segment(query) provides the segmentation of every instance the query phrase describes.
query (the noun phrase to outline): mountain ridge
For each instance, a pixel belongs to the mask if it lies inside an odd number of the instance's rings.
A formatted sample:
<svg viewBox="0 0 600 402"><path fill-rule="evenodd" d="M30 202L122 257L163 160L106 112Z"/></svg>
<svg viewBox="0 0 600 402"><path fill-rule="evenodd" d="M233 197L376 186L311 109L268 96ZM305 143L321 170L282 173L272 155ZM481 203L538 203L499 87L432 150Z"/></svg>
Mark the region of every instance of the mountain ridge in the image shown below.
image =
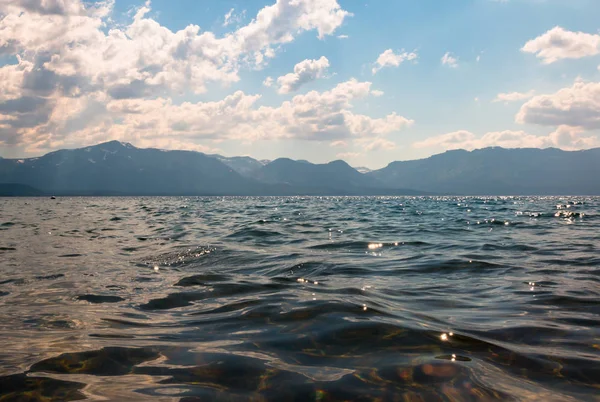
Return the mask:
<svg viewBox="0 0 600 402"><path fill-rule="evenodd" d="M600 148L576 151L566 151L555 148L540 149L536 148L515 148L489 147L470 151L462 150L452 150L426 158L409 161L395 161L383 168L367 174L389 184L408 186L417 190L428 190L435 187L441 193L452 193L472 195L600 195L600 181L597 176L600 172Z"/></svg>
<svg viewBox="0 0 600 402"><path fill-rule="evenodd" d="M422 159L392 162L382 169L354 168L341 159L321 164L287 158L278 158L272 161L262 161L246 156L232 157L185 150L165 150L153 148L138 148L127 142L109 141L100 144L74 149L61 149L33 158L14 159L0 158L0 183L27 186L45 194L84 195L306 195L416 195L439 194L488 195L600 195L600 148L577 151L565 151L555 148L511 148L491 147L473 150L451 150Z"/></svg>

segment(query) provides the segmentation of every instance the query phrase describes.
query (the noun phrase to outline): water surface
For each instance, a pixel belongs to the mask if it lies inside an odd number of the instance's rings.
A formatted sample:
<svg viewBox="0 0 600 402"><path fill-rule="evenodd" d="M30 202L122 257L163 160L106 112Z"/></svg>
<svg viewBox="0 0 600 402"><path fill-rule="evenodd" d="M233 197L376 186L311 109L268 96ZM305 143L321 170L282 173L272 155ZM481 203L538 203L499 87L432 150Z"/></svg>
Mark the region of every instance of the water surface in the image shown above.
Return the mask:
<svg viewBox="0 0 600 402"><path fill-rule="evenodd" d="M305 401L379 400L384 401L600 400L600 198L576 197L411 197L167 198L0 198L0 401L136 400L189 402L210 400Z"/></svg>

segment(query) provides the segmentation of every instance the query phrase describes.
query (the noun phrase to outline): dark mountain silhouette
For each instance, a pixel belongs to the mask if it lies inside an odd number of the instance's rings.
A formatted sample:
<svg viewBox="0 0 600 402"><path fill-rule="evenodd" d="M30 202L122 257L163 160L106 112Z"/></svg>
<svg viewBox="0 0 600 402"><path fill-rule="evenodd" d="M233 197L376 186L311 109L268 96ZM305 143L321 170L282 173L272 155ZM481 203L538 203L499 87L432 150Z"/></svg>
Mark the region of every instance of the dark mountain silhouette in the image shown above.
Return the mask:
<svg viewBox="0 0 600 402"><path fill-rule="evenodd" d="M0 182L5 195L290 195L403 195L436 194L493 195L541 195L600 194L600 148L583 151L568 152L557 149L516 149L488 148L470 152L462 150L450 151L420 160L391 163L383 169L362 173L340 160L324 164L315 164L283 158L272 161L259 161L249 157L226 157L189 151L167 151L156 149L141 149L127 143L113 141L102 144L73 150L60 150L37 158L19 159L0 159Z"/></svg>
<svg viewBox="0 0 600 402"><path fill-rule="evenodd" d="M55 151L38 158L0 160L0 183L17 183L39 189L42 193L58 195L308 195L393 194L417 194L413 191L397 189L375 188L359 173L340 160L326 165L314 165L305 161L289 161L293 166L302 167L297 173L294 168L282 169L277 179L277 171L281 161L272 162L267 165L248 157L235 157L231 158L188 151L168 151L156 149L141 149L127 143L113 141L80 149Z"/></svg>
<svg viewBox="0 0 600 402"><path fill-rule="evenodd" d="M16 160L6 159L0 160L0 182L25 184L53 194L94 195L98 194L133 195L253 195L279 191L283 193L290 190L267 186L242 176L226 165L214 158L201 153L186 151L166 151L155 149L140 149L126 143L113 141L76 150L61 150L47 154L39 158Z"/></svg>
<svg viewBox="0 0 600 402"><path fill-rule="evenodd" d="M212 155L208 155L218 160L228 166L235 171L244 176L249 177L253 177L259 169L260 170L265 164L267 164L247 156L237 157L226 157L219 155L214 154Z"/></svg>
<svg viewBox="0 0 600 402"><path fill-rule="evenodd" d="M17 183L0 183L0 196L4 197L19 196L40 196L45 194L43 192L30 186L25 185Z"/></svg>
<svg viewBox="0 0 600 402"><path fill-rule="evenodd" d="M312 164L304 160L297 161L286 158L279 158L266 165L256 173L256 177L265 182L276 183L287 183L291 185L326 187L348 186L349 185L354 187L359 186L372 187L372 181L366 178L343 161L339 160L324 164Z"/></svg>
<svg viewBox="0 0 600 402"><path fill-rule="evenodd" d="M297 161L286 158L281 158L271 162L255 172L254 177L262 182L273 184L278 183L288 185L293 188L300 189L302 193L307 194L361 195L381 195L394 194L410 195L426 193L397 187L392 188L387 187L376 179L365 176L340 159L326 164L315 164L302 160Z"/></svg>
<svg viewBox="0 0 600 402"><path fill-rule="evenodd" d="M600 195L600 148L569 152L553 148L543 149L508 149L494 147L471 151L460 150L450 151L419 160L391 163L385 168L365 174L390 187L407 187L422 191L473 195Z"/></svg>

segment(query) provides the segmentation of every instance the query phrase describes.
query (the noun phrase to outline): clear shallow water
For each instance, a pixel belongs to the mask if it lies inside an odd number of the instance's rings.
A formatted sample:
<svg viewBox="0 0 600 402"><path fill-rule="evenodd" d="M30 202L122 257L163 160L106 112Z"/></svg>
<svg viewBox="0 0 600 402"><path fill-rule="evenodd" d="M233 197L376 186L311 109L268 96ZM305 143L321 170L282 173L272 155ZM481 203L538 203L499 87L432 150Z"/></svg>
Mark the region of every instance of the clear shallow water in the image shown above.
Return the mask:
<svg viewBox="0 0 600 402"><path fill-rule="evenodd" d="M154 400L158 401L251 400L335 401L340 400L424 401L517 400L600 400L600 198L517 198L300 197L296 198L118 198L0 199L0 400Z"/></svg>

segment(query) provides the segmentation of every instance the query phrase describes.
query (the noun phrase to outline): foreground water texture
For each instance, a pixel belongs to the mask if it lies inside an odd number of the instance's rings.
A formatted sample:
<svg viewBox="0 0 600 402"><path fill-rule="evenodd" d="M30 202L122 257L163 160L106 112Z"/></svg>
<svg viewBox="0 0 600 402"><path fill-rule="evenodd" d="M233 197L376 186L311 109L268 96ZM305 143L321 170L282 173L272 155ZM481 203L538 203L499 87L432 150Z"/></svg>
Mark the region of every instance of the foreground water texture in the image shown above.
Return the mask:
<svg viewBox="0 0 600 402"><path fill-rule="evenodd" d="M600 198L558 198L360 197L266 198L118 198L0 199L0 401L144 400L153 401L344 401L385 401L600 400Z"/></svg>

